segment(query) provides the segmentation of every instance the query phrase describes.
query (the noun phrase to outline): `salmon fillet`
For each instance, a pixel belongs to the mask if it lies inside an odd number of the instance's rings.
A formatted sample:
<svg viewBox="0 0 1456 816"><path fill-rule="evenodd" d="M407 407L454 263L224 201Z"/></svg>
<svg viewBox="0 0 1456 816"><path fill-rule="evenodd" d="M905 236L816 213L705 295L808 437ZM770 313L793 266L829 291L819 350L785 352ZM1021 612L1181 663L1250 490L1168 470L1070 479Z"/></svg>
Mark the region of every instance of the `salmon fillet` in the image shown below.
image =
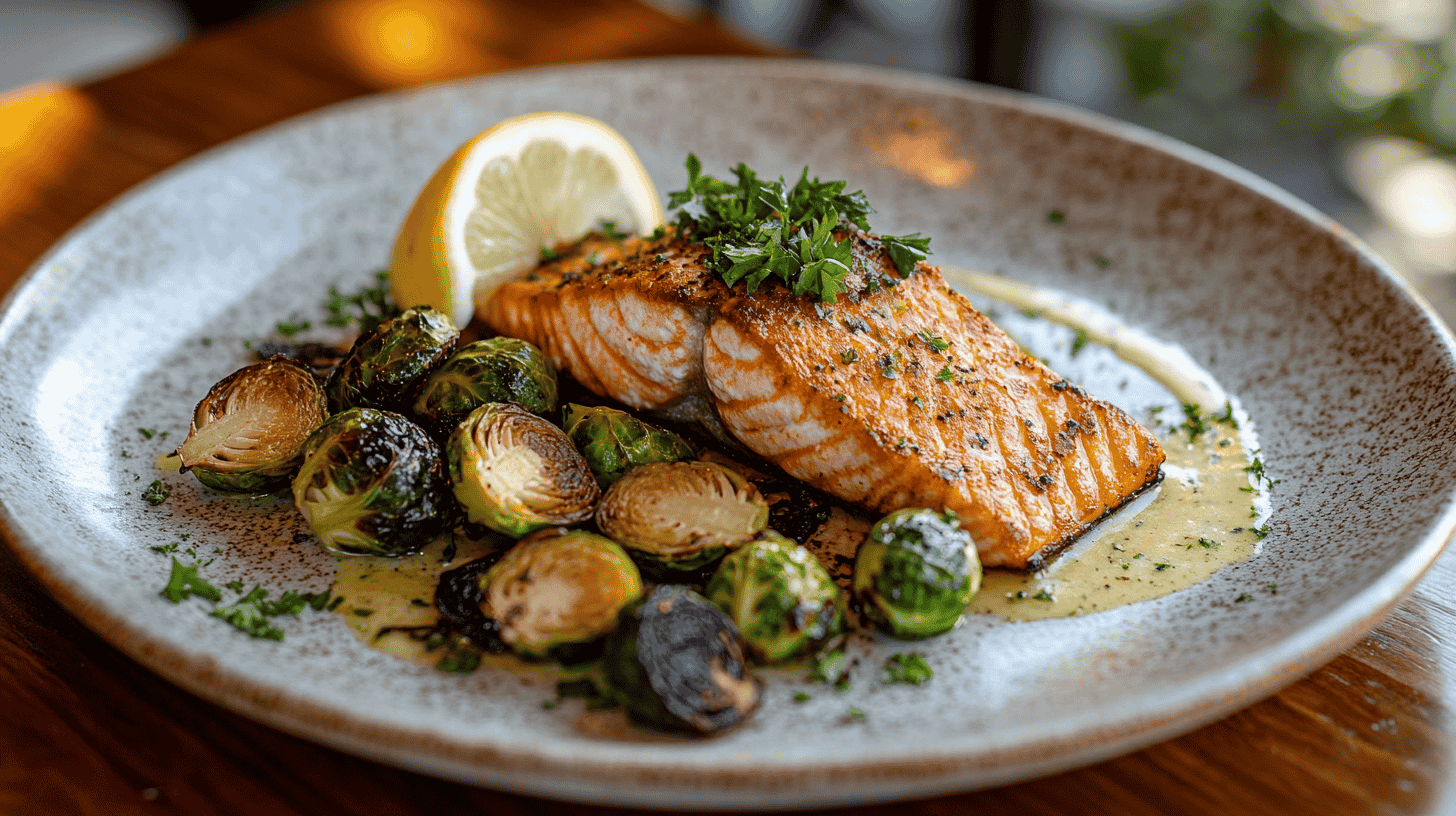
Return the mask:
<svg viewBox="0 0 1456 816"><path fill-rule="evenodd" d="M1036 569L1094 522L1158 480L1164 455L1155 437L1115 406L1093 398L1020 350L1016 343L949 287L938 270L923 263L901 283L843 297L838 304L815 303L771 282L752 295L728 286L707 268L709 248L682 238L612 241L594 236L520 280L501 285L479 315L493 331L536 343L554 363L595 393L678 420L696 421L735 440L802 481L878 513L911 506L953 510L975 540L984 565ZM850 292L875 268L893 274L890 257L871 235L854 235Z"/></svg>

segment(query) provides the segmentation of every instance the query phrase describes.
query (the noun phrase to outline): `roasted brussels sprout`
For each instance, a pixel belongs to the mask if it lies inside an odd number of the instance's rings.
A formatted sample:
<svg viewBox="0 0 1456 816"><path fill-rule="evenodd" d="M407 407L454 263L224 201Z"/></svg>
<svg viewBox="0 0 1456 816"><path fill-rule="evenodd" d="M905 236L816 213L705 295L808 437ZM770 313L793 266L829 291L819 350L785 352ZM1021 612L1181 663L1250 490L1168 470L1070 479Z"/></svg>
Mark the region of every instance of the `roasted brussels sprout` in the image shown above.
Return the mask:
<svg viewBox="0 0 1456 816"><path fill-rule="evenodd" d="M438 368L429 375L413 404L413 414L418 421L439 438L445 438L464 417L481 405L494 402L514 402L534 413L543 415L555 410L557 399L557 376L554 367L535 346L525 341L506 337L496 337L474 342L457 350Z"/></svg>
<svg viewBox="0 0 1456 816"><path fill-rule="evenodd" d="M972 537L962 529L953 513L940 514L928 509L907 508L890 513L872 527L856 556L852 589L866 616L881 628L898 637L910 639L923 638L949 631L957 625L981 583L981 567Z"/></svg>
<svg viewBox="0 0 1456 816"><path fill-rule="evenodd" d="M455 496L466 510L469 520L515 537L546 527L573 524L589 520L601 491L586 464L564 433L552 424L511 403L490 403L474 410L456 429L445 446Z"/></svg>
<svg viewBox="0 0 1456 816"><path fill-rule="evenodd" d="M420 307L408 310L360 335L334 370L325 387L331 410L338 411L353 407L369 407L401 413L408 412L416 392L430 371L446 359L455 348L459 333L449 316L428 307Z"/></svg>
<svg viewBox="0 0 1456 816"><path fill-rule="evenodd" d="M717 464L700 461L684 461L672 463L648 463L628 472L608 489L597 507L596 520L600 531L630 550L635 557L673 570L694 570L711 563L765 528L769 513L768 505L753 484L737 473Z"/></svg>
<svg viewBox="0 0 1456 816"><path fill-rule="evenodd" d="M601 486L605 489L634 467L652 462L673 462L692 458L695 452L680 436L646 423L623 411L607 407L591 407L569 403L563 409L563 428L582 454Z"/></svg>
<svg viewBox="0 0 1456 816"><path fill-rule="evenodd" d="M265 361L246 366L216 383L196 406L187 438L177 450L183 469L192 471L203 484L219 490L238 492L270 492L287 486L302 457L302 446L309 435L327 416L324 395L316 380L304 366L278 355Z"/></svg>
<svg viewBox="0 0 1456 816"><path fill-rule="evenodd" d="M772 663L801 656L842 631L842 605L838 587L814 554L772 530L765 530L758 537L726 556L705 589L705 596L727 614L738 627L750 652L759 662Z"/></svg>
<svg viewBox="0 0 1456 816"><path fill-rule="evenodd" d="M393 556L416 552L453 522L455 512L440 448L421 428L398 414L366 408L353 408L334 415L317 428L304 443L304 461L293 483L294 503L326 549L344 553Z"/></svg>
<svg viewBox="0 0 1456 816"><path fill-rule="evenodd" d="M482 613L498 622L501 639L517 652L530 657L543 657L563 646L594 641L616 628L619 611L641 595L643 587L638 569L617 544L602 536L585 531L557 529L543 530L521 540L480 578Z"/></svg>
<svg viewBox="0 0 1456 816"><path fill-rule="evenodd" d="M748 715L758 702L759 686L748 672L741 636L729 617L700 595L683 586L663 585L623 611L618 627L607 639L602 673L613 697L620 701L633 721L653 727L707 735L734 725Z"/></svg>

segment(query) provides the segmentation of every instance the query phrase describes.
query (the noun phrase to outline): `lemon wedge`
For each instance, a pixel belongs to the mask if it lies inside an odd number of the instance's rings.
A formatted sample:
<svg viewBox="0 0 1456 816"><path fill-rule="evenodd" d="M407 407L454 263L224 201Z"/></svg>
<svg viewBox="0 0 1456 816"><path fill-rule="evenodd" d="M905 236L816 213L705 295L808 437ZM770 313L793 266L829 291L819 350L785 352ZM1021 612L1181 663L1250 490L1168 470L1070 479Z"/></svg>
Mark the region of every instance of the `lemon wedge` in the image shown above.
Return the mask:
<svg viewBox="0 0 1456 816"><path fill-rule="evenodd" d="M425 304L450 314L458 327L467 324L477 304L483 304L499 286L539 263L543 249L577 239L608 222L621 231L648 233L664 222L658 191L632 148L615 130L595 119L562 111L526 114L502 121L460 147L427 182L402 225L393 250L390 279L393 299L403 308Z"/></svg>

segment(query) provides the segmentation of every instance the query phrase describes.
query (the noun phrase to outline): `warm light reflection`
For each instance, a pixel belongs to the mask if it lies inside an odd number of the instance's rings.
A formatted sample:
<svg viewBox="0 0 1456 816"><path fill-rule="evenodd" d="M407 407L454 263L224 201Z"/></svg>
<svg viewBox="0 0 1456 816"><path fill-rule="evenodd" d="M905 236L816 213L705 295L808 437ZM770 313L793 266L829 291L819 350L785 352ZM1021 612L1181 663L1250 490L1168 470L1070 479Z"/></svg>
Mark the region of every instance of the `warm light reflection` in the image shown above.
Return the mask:
<svg viewBox="0 0 1456 816"><path fill-rule="evenodd" d="M857 139L868 147L878 162L923 180L937 187L950 188L963 185L974 173L974 163L968 159L955 155L955 139L951 129L933 113L922 109L906 108L878 118L859 131Z"/></svg>
<svg viewBox="0 0 1456 816"><path fill-rule="evenodd" d="M382 87L399 87L451 78L509 64L502 61L499 65L482 64L483 55L471 42L485 36L490 23L483 5L452 0L350 0L328 4L321 9L342 55L371 82Z"/></svg>
<svg viewBox="0 0 1456 816"><path fill-rule="evenodd" d="M90 100L72 87L53 82L45 82L23 87L0 96L0 181L5 191L0 197L0 221L9 218L32 204L41 193L63 181L68 171L96 130L98 115Z"/></svg>
<svg viewBox="0 0 1456 816"><path fill-rule="evenodd" d="M1404 268L1427 272L1449 272L1456 269L1456 162L1432 154L1424 145L1394 137L1374 137L1355 142L1345 157L1345 173L1352 186L1371 206L1378 218L1379 228L1367 237Z"/></svg>
<svg viewBox="0 0 1456 816"><path fill-rule="evenodd" d="M1335 66L1336 85L1331 90L1336 99L1350 108L1361 109L1385 100L1404 88L1410 80L1410 72L1407 68L1401 48L1391 43L1379 41L1368 41L1349 47L1338 59Z"/></svg>
<svg viewBox="0 0 1456 816"><path fill-rule="evenodd" d="M1303 0L1304 7L1318 21L1326 27L1345 34L1358 34L1375 31L1409 42L1423 42L1446 36L1451 31L1456 5L1452 0Z"/></svg>

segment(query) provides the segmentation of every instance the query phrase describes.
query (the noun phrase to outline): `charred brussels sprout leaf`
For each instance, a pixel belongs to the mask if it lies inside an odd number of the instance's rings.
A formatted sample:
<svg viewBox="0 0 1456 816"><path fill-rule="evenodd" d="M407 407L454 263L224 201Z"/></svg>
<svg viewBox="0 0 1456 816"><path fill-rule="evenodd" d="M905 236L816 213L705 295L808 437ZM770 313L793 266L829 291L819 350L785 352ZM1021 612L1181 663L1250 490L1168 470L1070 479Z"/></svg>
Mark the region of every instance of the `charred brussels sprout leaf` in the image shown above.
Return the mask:
<svg viewBox="0 0 1456 816"><path fill-rule="evenodd" d="M481 578L482 613L498 622L501 639L517 652L530 657L544 657L563 646L594 641L616 628L619 611L642 594L642 582L637 568L619 546L608 539L585 531L544 530L522 540Z"/></svg>
<svg viewBox="0 0 1456 816"><path fill-rule="evenodd" d="M332 411L340 411L353 407L368 407L404 413L408 410L417 390L431 370L447 358L455 348L459 333L449 316L428 307L418 307L407 311L360 335L329 378L325 389Z"/></svg>
<svg viewBox="0 0 1456 816"><path fill-rule="evenodd" d="M317 381L303 365L280 356L239 369L213 386L195 408L187 438L177 450L183 469L192 471L203 484L216 489L235 492L268 492L285 487L302 459L302 446L309 435L325 418L325 399Z"/></svg>
<svg viewBox="0 0 1456 816"><path fill-rule="evenodd" d="M960 526L953 513L938 514L931 510L910 508L889 513L872 527L856 557L852 588L866 616L890 634L904 638L923 638L947 632L957 625L981 583L981 568L973 540Z"/></svg>
<svg viewBox="0 0 1456 816"><path fill-rule="evenodd" d="M739 723L758 703L759 685L748 672L742 641L731 619L706 599L683 586L666 585L655 588L650 595L623 611L618 628L608 637L602 672L613 696L620 700L632 720L650 727L708 735Z"/></svg>
<svg viewBox="0 0 1456 816"><path fill-rule="evenodd" d="M512 403L491 403L474 410L455 430L445 447L454 492L471 521L512 536L520 536L546 527L574 524L588 520L601 493L587 465L566 436L557 427Z"/></svg>
<svg viewBox="0 0 1456 816"><path fill-rule="evenodd" d="M495 337L474 342L458 350L427 378L413 406L414 415L426 428L441 438L447 437L457 424L473 410L487 403L514 402L534 413L543 415L554 411L557 403L557 377L555 369L535 346L525 341L506 337Z"/></svg>
<svg viewBox="0 0 1456 816"><path fill-rule="evenodd" d="M771 530L765 530L759 537L726 556L706 587L705 596L731 617L740 630L750 652L760 662L777 662L797 657L815 649L842 630L842 606L839 589L821 563L811 552Z"/></svg>
<svg viewBox="0 0 1456 816"><path fill-rule="evenodd" d="M769 513L768 504L753 484L736 472L717 464L700 461L686 461L671 463L650 463L631 470L609 488L597 507L596 518L599 529L644 562L676 570L694 570L711 563L765 528Z"/></svg>
<svg viewBox="0 0 1456 816"><path fill-rule="evenodd" d="M313 432L304 445L304 461L293 483L294 503L326 549L345 553L394 556L416 552L451 524L454 510L443 460L438 447L421 428L396 413L356 407L334 415Z"/></svg>
<svg viewBox="0 0 1456 816"><path fill-rule="evenodd" d="M692 458L695 452L680 436L646 423L623 411L607 407L591 407L568 403L563 410L563 428L582 454L601 486L607 488L628 471L638 466L653 462L673 462Z"/></svg>

